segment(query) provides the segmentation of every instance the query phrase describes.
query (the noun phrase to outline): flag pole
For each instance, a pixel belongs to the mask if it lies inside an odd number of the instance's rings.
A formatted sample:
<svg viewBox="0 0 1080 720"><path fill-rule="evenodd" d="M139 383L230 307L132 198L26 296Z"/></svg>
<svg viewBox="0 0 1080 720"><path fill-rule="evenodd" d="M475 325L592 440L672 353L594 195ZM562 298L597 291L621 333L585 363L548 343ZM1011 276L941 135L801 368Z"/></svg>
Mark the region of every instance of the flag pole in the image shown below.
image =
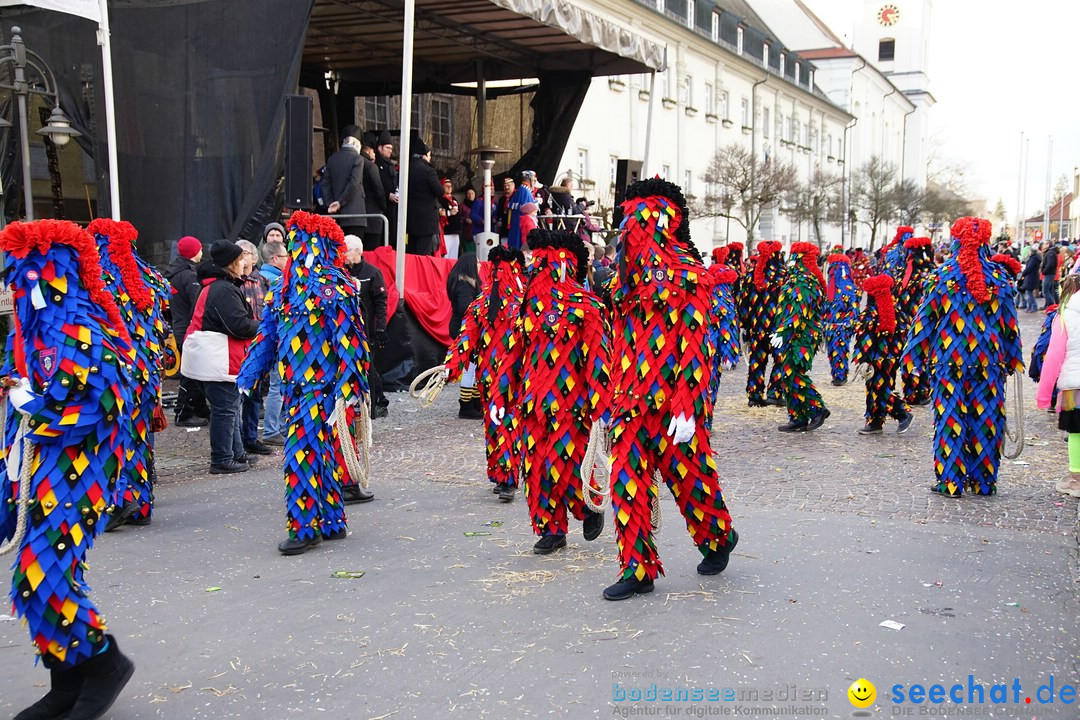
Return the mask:
<svg viewBox="0 0 1080 720"><path fill-rule="evenodd" d="M100 10L100 19L97 34L98 43L102 50L104 85L106 133L111 218L117 220L121 219L119 184L117 138L115 116L115 103L109 18L107 0L99 0Z"/></svg>

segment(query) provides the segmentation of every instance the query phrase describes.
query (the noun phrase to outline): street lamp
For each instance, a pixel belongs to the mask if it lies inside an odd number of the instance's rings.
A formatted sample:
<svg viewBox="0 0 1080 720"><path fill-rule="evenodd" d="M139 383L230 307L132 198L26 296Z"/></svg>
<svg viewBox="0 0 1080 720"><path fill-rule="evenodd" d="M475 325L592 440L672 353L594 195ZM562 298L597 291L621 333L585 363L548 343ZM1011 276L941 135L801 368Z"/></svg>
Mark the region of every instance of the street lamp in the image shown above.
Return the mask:
<svg viewBox="0 0 1080 720"><path fill-rule="evenodd" d="M484 230L480 233L474 233L474 240L476 248L477 259L482 261L487 259L489 251L499 244L499 236L491 231L491 213L492 191L491 185L492 177L491 172L495 162L496 155L510 152L494 146L485 146L472 149L467 153L479 155L480 163L484 176L483 200L484 204Z"/></svg>
<svg viewBox="0 0 1080 720"><path fill-rule="evenodd" d="M81 136L80 132L71 127L71 122L59 106L59 89L55 76L40 55L26 48L20 35L21 29L15 25L11 28L12 38L10 45L0 46L0 52L6 53L0 58L0 65L11 63L14 69L14 83L10 84L0 82L0 89L10 90L16 97L18 106L25 213L26 220L34 220L30 153L28 131L28 99L31 94L51 98L55 103L47 124L35 134L49 137L56 147L63 147L72 138ZM0 117L0 128L10 128L13 124ZM28 68L36 74L33 84L28 79Z"/></svg>

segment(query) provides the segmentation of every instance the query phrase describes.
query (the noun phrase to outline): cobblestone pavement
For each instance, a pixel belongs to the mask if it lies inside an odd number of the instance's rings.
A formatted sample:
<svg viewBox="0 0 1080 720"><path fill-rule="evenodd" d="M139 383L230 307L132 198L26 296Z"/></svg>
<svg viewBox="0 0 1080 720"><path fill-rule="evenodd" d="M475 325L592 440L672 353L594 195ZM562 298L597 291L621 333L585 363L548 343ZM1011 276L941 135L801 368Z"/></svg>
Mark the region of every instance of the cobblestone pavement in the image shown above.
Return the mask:
<svg viewBox="0 0 1080 720"><path fill-rule="evenodd" d="M113 632L138 669L109 716L117 719L336 718L371 720L514 718L705 717L724 715L852 717L846 688L861 677L878 685L872 717L949 713L999 718L1076 718L1075 705L927 706L889 702L892 685L974 683L1022 683L1026 695L1045 683L1076 685L1080 677L1076 526L1077 501L1054 494L1051 484L1065 466L1065 447L1050 415L1036 412L1029 382L1026 465L1005 463L998 497L948 501L932 496L928 412L923 408L909 434L860 438L862 388L829 386L819 365L816 378L834 414L823 431L795 437L777 433L781 409L749 410L743 398L744 369L725 378L714 438L726 492L741 539L727 572L704 578L693 572L698 559L667 492L662 497L665 524L657 539L667 573L653 594L620 603L604 602L599 593L618 573L611 522L599 540L586 544L573 522L566 549L546 558L535 555L524 499L499 504L484 477L481 423L456 419L456 390L448 387L434 407L421 411L407 397L394 397L389 418L375 421L374 503L349 507L349 536L293 558L280 557L274 546L285 536L282 472L269 457L251 472L230 476L207 475L207 432L171 427L158 438L159 484L154 523L103 536L91 554L88 580ZM0 717L9 717L41 695L48 676L34 661L23 626L0 614L0 664L5 668ZM625 702L618 693L653 687L733 689L736 702ZM1037 318L1024 318L1027 346ZM359 579L332 577L342 571L364 571Z"/></svg>

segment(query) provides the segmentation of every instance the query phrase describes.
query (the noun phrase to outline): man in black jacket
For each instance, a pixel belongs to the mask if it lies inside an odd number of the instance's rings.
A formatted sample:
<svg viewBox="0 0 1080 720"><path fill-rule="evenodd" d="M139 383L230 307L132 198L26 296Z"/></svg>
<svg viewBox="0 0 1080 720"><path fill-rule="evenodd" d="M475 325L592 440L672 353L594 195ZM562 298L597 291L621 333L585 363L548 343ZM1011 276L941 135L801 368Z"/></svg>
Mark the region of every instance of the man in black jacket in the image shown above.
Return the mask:
<svg viewBox="0 0 1080 720"><path fill-rule="evenodd" d="M412 156L409 169L407 220L407 232L408 238L407 253L421 255L434 255L439 243L439 232L438 199L443 196L444 190L437 173L430 163L430 150L418 135L412 138Z"/></svg>
<svg viewBox="0 0 1080 720"><path fill-rule="evenodd" d="M380 171L376 163L376 152L375 147L378 141L378 135L373 132L364 132L362 143L362 154L365 158L363 181L366 201L367 213L386 215L389 201L385 192ZM361 236L365 250L371 250L381 246L384 240L383 229L383 220L379 218L368 218L366 232Z"/></svg>
<svg viewBox="0 0 1080 720"><path fill-rule="evenodd" d="M389 236L391 245L396 244L396 234L398 210L398 175L396 167L392 159L394 149L392 140L389 131L385 129L380 132L376 141L375 151L376 151L375 163L378 170L385 200L385 213L389 221Z"/></svg>
<svg viewBox="0 0 1080 720"><path fill-rule="evenodd" d="M196 268L203 255L202 244L196 237L184 236L177 243L177 255L163 273L172 286L169 304L171 315L171 326L175 339L177 349L181 350L201 288L197 275ZM175 413L175 425L182 427L200 427L208 424L209 410L200 381L186 378L181 374Z"/></svg>
<svg viewBox="0 0 1080 720"><path fill-rule="evenodd" d="M327 212L331 215L354 215L367 213L364 180L364 167L367 159L362 155L361 132L355 125L347 125L343 132L340 149L328 159L322 183L323 198L327 204ZM366 218L346 217L338 221L344 233L362 235L366 232L367 222Z"/></svg>
<svg viewBox="0 0 1080 720"><path fill-rule="evenodd" d="M371 360L368 377L372 401L371 415L373 419L387 416L389 402L384 393L381 377L377 369L375 360L376 354L387 346L388 338L386 331L387 321L387 292L385 282L381 271L363 259L364 247L362 241L356 235L346 235L345 240L347 249L346 258L346 268L359 288L359 297L363 310L363 325L371 347Z"/></svg>

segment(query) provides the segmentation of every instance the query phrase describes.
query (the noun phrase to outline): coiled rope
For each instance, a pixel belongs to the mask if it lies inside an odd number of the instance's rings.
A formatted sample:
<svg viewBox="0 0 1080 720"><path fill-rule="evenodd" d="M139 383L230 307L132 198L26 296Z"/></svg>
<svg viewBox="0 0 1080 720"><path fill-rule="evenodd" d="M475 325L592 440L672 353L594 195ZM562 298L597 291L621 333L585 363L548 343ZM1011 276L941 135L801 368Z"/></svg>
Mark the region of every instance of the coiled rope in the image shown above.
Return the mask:
<svg viewBox="0 0 1080 720"><path fill-rule="evenodd" d="M24 415L7 458L7 473L10 484L18 483L19 493L16 501L17 511L17 520L14 534L9 541L0 545L0 556L6 555L20 547L25 537L30 504L32 457L34 450L31 440L26 437L29 426L29 418ZM7 401L0 403L0 431L6 427L7 413Z"/></svg>
<svg viewBox="0 0 1080 720"><path fill-rule="evenodd" d="M411 397L419 399L421 408L427 408L434 403L447 383L444 375L446 366L439 365L417 375L410 385L409 392ZM422 385L422 389L418 389Z"/></svg>
<svg viewBox="0 0 1080 720"><path fill-rule="evenodd" d="M366 397L357 407L357 417L356 422L359 438L354 436L347 418L347 405L344 398L338 397L331 418L331 423L337 432L349 477L365 490L369 487L371 459L370 452L372 445L372 427L370 415L370 399Z"/></svg>
<svg viewBox="0 0 1080 720"><path fill-rule="evenodd" d="M1012 460L1018 458L1025 448L1025 433L1023 387L1023 380L1020 372L1015 372L1006 379L1006 393L1012 397L1012 406L1010 410L1008 400L1005 404L1005 435L1014 447L1012 451L1003 449L1003 457ZM1010 393L1008 385L1013 387Z"/></svg>

